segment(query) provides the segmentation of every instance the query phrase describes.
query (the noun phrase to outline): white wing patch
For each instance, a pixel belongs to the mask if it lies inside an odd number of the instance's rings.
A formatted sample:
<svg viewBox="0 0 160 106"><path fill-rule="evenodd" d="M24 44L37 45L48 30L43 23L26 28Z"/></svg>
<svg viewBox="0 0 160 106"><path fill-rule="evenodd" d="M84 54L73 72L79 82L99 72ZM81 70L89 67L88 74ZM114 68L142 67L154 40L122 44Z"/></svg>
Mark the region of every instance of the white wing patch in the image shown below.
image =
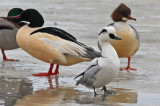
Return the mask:
<svg viewBox="0 0 160 106"><path fill-rule="evenodd" d="M64 40L60 38L60 40L55 40L42 37L38 38L44 42L44 43L52 45L53 47L57 49L60 53L65 54L67 54L75 56L80 56L78 55L83 56L85 56L83 55L87 53L85 51L86 49L73 42L65 40Z"/></svg>

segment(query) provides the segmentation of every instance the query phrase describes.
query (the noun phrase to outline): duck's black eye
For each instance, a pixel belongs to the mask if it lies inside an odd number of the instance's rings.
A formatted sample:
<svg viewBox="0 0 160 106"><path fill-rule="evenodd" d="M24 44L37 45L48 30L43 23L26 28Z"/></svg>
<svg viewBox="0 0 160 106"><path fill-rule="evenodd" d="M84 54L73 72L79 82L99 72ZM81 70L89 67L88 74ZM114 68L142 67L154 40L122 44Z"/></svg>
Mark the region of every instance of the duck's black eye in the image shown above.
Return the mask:
<svg viewBox="0 0 160 106"><path fill-rule="evenodd" d="M115 35L111 33L109 35L110 38L114 39L115 37Z"/></svg>
<svg viewBox="0 0 160 106"><path fill-rule="evenodd" d="M99 35L104 32L108 32L106 31L108 30L104 29L99 33Z"/></svg>

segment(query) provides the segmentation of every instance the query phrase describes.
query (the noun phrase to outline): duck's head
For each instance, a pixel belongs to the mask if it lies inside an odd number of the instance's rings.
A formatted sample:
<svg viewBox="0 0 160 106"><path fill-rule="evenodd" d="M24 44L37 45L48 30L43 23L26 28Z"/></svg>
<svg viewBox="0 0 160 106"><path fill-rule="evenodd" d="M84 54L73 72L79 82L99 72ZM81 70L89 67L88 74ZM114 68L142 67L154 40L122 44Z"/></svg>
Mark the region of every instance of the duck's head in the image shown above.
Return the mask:
<svg viewBox="0 0 160 106"><path fill-rule="evenodd" d="M44 23L44 20L42 16L37 10L33 9L26 9L26 10L22 12L19 16L11 17L9 18L17 18L21 20L22 21L24 21L29 22L28 26L33 28L34 27L42 27Z"/></svg>
<svg viewBox="0 0 160 106"><path fill-rule="evenodd" d="M99 39L100 41L104 41L117 40L122 40L122 39L116 36L116 31L114 27L112 26L106 26L108 27L104 27L99 34L98 40Z"/></svg>
<svg viewBox="0 0 160 106"><path fill-rule="evenodd" d="M20 15L23 11L23 9L19 8L12 8L8 13L7 17L11 17Z"/></svg>
<svg viewBox="0 0 160 106"><path fill-rule="evenodd" d="M21 20L18 18L10 18L13 17L19 17L19 16L23 11L23 9L19 8L13 8L8 12L7 19L12 21L16 23L19 23Z"/></svg>
<svg viewBox="0 0 160 106"><path fill-rule="evenodd" d="M126 22L128 20L135 20L136 22L136 19L130 16L131 14L131 9L124 4L122 2L113 12L111 16L113 21L117 22L121 21Z"/></svg>

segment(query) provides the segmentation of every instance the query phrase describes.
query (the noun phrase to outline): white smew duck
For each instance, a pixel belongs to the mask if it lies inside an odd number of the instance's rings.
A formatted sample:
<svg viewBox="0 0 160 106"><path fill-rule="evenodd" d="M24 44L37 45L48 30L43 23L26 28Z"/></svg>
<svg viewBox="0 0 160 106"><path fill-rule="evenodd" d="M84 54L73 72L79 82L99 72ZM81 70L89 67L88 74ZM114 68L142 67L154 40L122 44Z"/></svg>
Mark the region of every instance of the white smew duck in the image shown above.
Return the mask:
<svg viewBox="0 0 160 106"><path fill-rule="evenodd" d="M105 85L109 83L113 80L118 76L120 66L120 62L117 54L115 50L109 42L109 41L114 40L121 40L121 38L117 37L116 34L115 28L111 26L107 26L109 27L105 27L100 33L98 39L99 45L102 49L102 57L96 58L93 60L91 62L89 66L86 71L77 76L76 78L81 76L81 78L77 81L76 85L81 84L89 88L93 88L94 89L94 93L95 95L97 94L95 90L95 88L103 87L104 93L104 95L112 93L107 90L106 89Z"/></svg>

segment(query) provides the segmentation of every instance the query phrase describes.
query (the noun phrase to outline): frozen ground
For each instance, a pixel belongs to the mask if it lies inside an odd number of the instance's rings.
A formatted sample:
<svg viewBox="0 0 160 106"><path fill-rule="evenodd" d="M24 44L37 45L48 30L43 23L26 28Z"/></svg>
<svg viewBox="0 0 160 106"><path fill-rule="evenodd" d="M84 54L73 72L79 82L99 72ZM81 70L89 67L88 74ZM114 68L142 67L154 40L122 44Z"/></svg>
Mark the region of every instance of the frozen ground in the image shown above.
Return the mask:
<svg viewBox="0 0 160 106"><path fill-rule="evenodd" d="M84 105L88 106L107 105L124 105L129 106L127 105L143 106L160 105L160 57L159 59L160 53L160 10L160 0L13 0L4 0L0 2L0 10L1 16L5 16L10 9L14 7L20 7L24 9L29 8L35 8L39 10L44 17L45 21L45 26L53 26L64 29L69 32L73 35L80 41L84 43L89 46L93 47L98 51L97 44L97 37L99 32L101 28L107 25L112 22L110 15L115 8L122 2L128 5L132 10L132 16L138 20L129 22L138 30L140 36L141 42L139 51L133 56L131 66L139 69L135 72L120 72L119 77L113 82L107 85L108 89L112 90L117 92L117 95L111 95L104 98L101 96L94 97L92 89L85 88L84 86L75 86L76 81L74 79L75 76L85 70L88 64L89 63L82 63L71 66L66 67L62 66L60 68L60 73L59 77L32 77L32 73L46 72L48 71L49 65L32 57L20 49L6 51L7 57L21 60L17 62L7 62L2 60L2 56L0 56L0 105L13 106L11 105L22 106L49 106L56 105L75 106ZM125 67L127 64L127 59L121 59L121 67ZM98 93L102 93L100 89L98 89Z"/></svg>

